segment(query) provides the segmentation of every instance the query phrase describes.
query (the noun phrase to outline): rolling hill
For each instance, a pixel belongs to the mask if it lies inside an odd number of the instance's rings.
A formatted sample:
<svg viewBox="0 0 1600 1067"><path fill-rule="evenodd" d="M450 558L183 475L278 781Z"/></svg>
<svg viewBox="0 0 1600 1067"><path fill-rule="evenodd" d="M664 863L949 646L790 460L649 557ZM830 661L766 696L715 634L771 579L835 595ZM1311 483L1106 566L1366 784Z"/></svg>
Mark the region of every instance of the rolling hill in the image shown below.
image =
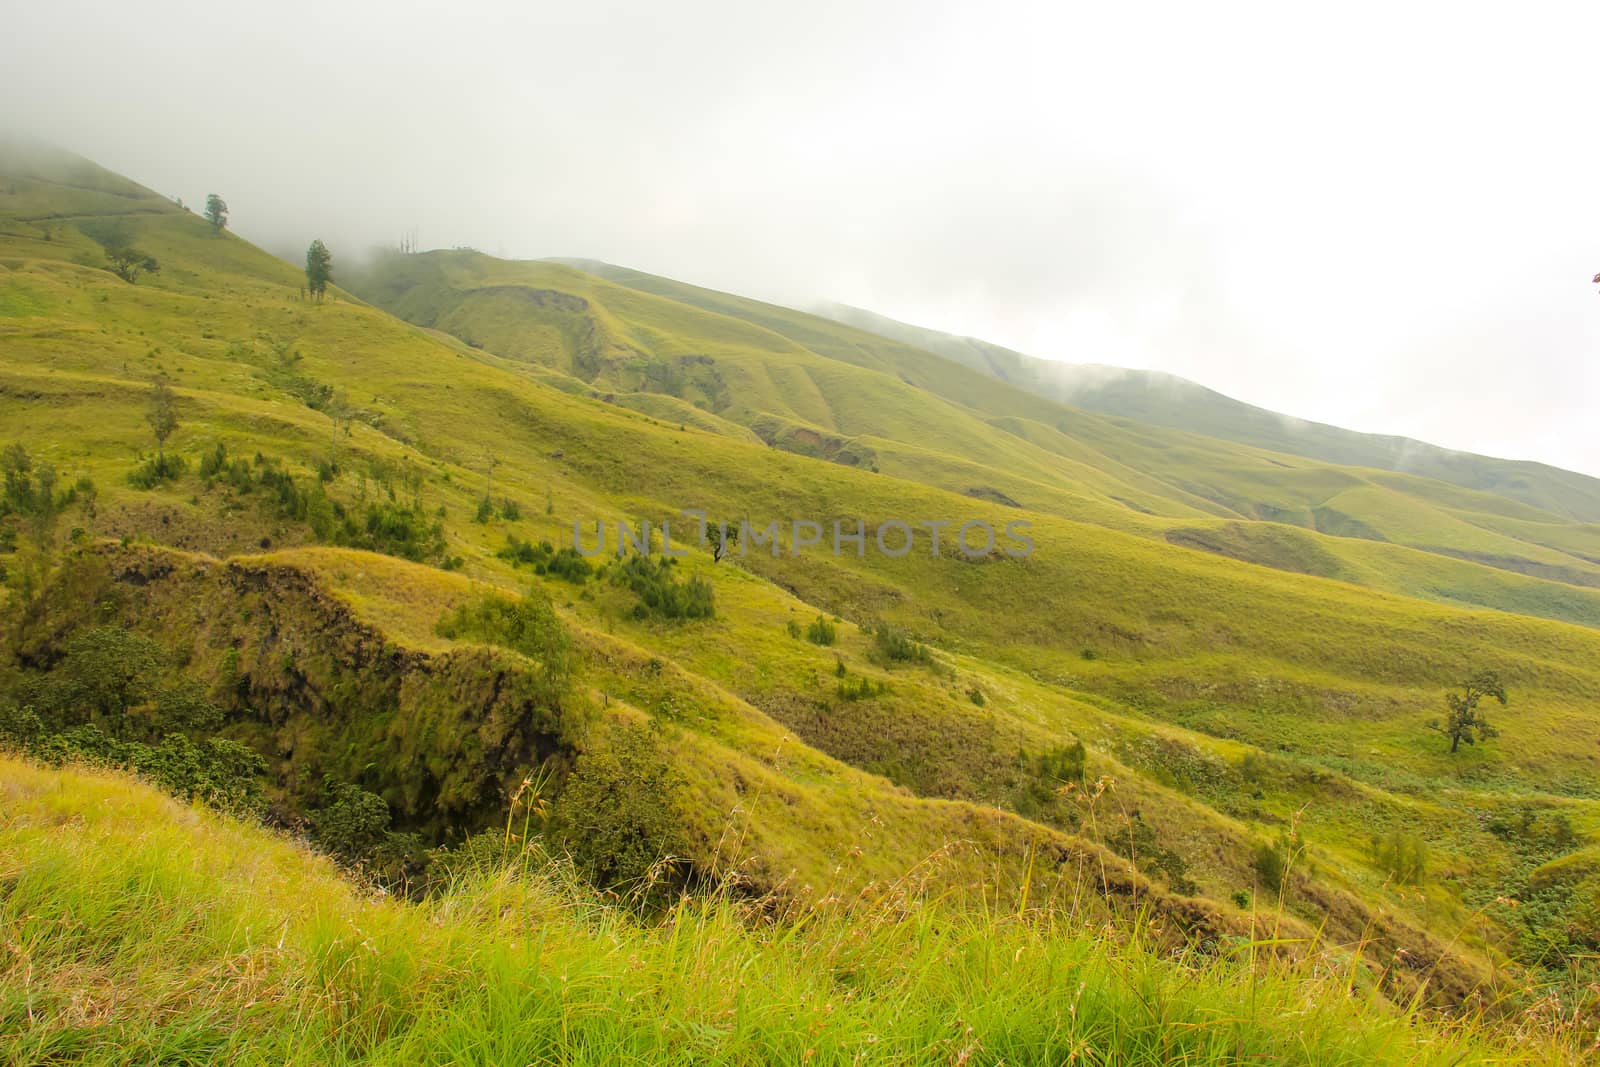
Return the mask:
<svg viewBox="0 0 1600 1067"><path fill-rule="evenodd" d="M158 760L114 735L133 708L215 706L215 725L187 728L191 746L223 740L260 760L261 803L270 821L334 841L365 811L366 859L423 882L435 851L503 837L531 811L602 885L632 884L669 850L677 889L724 885L779 914L833 900L892 898L910 871L940 907L1008 910L1070 901L1091 924L1146 909L1191 944L1254 943L1267 916L1281 939L1327 946L1386 994L1456 1009L1534 1001L1592 947L1600 770L1593 729L1600 675L1600 529L1570 519L1583 494L1543 506L1412 474L1342 465L1064 405L928 350L797 312L587 264L507 262L465 251L387 257L361 271L334 257L337 288L312 302L295 269L149 191L73 156L13 146L0 153L0 409L8 466L0 724L37 754L77 745L169 777L183 742ZM1456 751L1428 727L1452 687L1482 668L1499 672L1512 703L1491 709L1501 737ZM153 697L37 737L86 701L83 663L140 648ZM556 554L581 529L668 520L685 556L672 565ZM927 523L1026 523L1035 551L930 551ZM782 533L781 551L743 539L722 559L688 535L684 508ZM800 521L862 533L860 551L792 551ZM111 271L106 249L129 245L160 264L131 283ZM169 382L177 428L155 440L156 379ZM897 521L912 527L913 552L879 550Z"/></svg>
<svg viewBox="0 0 1600 1067"><path fill-rule="evenodd" d="M1401 593L1595 624L1600 571L1600 530L1498 496L1404 474L1338 466L1064 406L925 351L784 308L600 264L498 261L471 251L385 257L352 283L365 297L411 321L565 376L574 390L672 418L664 405L681 400L697 417L742 427L778 447L1086 521L1293 570L1315 557L1313 572ZM1262 530L1249 539L1228 536L1240 519L1299 528ZM1458 568L1391 545L1480 565ZM1485 567L1540 579L1524 583L1486 573Z"/></svg>

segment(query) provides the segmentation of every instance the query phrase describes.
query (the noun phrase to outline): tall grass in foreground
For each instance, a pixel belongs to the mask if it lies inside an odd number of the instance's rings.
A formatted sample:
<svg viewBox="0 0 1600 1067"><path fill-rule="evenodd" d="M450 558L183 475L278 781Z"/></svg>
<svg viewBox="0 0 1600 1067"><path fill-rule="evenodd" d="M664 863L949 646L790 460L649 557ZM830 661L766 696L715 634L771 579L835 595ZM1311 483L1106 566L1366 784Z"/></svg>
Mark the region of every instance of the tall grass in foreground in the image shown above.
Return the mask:
<svg viewBox="0 0 1600 1067"><path fill-rule="evenodd" d="M1091 929L919 909L840 911L773 925L751 924L728 899L685 900L653 924L595 900L554 863L481 871L425 904L411 904L366 893L290 839L180 804L126 778L71 769L54 770L0 757L0 1060L12 1063L605 1063L1364 1064L1549 1063L1563 1058L1552 1045L1498 1045L1468 1023L1448 1028L1351 991L1350 977L1307 963L1249 967L1228 959L1162 957L1129 926Z"/></svg>

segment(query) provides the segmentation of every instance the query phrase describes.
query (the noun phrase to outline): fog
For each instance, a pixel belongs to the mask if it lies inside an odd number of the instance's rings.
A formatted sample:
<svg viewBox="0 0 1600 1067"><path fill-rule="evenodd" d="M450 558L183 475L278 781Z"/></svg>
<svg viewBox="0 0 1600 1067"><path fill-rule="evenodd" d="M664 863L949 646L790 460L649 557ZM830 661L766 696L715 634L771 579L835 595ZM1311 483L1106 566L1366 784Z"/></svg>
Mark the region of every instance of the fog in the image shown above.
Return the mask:
<svg viewBox="0 0 1600 1067"><path fill-rule="evenodd" d="M196 206L213 190L227 198L238 234L288 252L319 236L344 256L415 230L422 247L466 245L513 257L584 256L802 306L829 299L1054 359L1164 370L1293 416L1600 473L1600 295L1600 156L1594 78L1600 4L1168 4L690 3L657 5L508 3L119 4L1 0L0 88L11 123Z"/></svg>

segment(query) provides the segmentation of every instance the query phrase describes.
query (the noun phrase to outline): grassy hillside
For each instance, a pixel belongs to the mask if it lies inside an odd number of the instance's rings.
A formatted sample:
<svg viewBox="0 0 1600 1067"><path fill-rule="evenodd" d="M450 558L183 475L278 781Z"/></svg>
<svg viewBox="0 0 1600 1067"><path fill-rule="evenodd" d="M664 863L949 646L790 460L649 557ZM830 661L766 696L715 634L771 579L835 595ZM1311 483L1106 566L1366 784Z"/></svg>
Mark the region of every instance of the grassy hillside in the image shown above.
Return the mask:
<svg viewBox="0 0 1600 1067"><path fill-rule="evenodd" d="M1552 1038L1529 1033L1515 1044L1481 1025L1448 1027L1385 1004L1355 973L1270 962L1265 945L1218 956L1162 954L1146 932L1021 911L948 920L912 887L878 905L819 908L795 925L754 925L730 899L683 900L657 923L645 924L576 884L567 870L528 852L508 864L464 868L448 891L421 906L376 896L344 880L329 862L278 836L182 805L130 780L75 770L47 770L0 756L0 870L8 889L0 899L0 1040L8 1062L453 1063L611 1063L666 1060L717 1063L995 1062L1421 1064L1578 1062Z"/></svg>
<svg viewBox="0 0 1600 1067"><path fill-rule="evenodd" d="M1070 467L1049 469L1017 498L1043 510L1058 507L1041 488L1063 477L1082 484L1087 466L1099 477L1116 476L1104 493L1123 507L1163 517L1181 517L1194 509L1229 520L1266 520L1342 537L1391 542L1565 584L1594 588L1600 577L1595 561L1600 543L1580 520L1593 514L1599 482L1569 472L1466 456L1407 441L1408 454L1448 456L1448 463L1398 463L1383 449L1306 450L1286 431L1270 434L1250 431L1264 419L1281 428L1286 420L1209 393L1215 402L1182 393L1178 387L1145 390L1161 404L1102 405L1093 399L1108 390L1135 391L1150 377L1103 369L1083 376L1086 400L1048 385L1060 367L986 345L887 323L878 335L868 331L876 320L862 313L862 329L788 309L592 261L562 261L639 292L669 299L681 308L672 330L691 334L699 321L680 314L683 306L751 323L819 356L878 371L977 414L993 427L1068 461ZM462 299L450 321L468 320L480 259L443 269L449 284L430 277L431 268L398 257L384 262L369 295L406 317L429 322L392 295L402 289L413 303L426 291L445 301ZM948 421L923 419L910 441L958 456L987 455L943 434ZM497 282L541 276L548 264L499 265L493 273ZM1064 514L1124 529L1140 529L1127 516L1079 509ZM1454 587L1379 581L1379 587L1416 596ZM1592 623L1592 611L1550 605L1551 616ZM1510 609L1524 613L1537 597L1530 588ZM1496 598L1467 593L1467 604L1495 604ZM934 477L925 463L911 472L924 482ZM1359 441L1370 439L1327 427L1328 434ZM1392 468L1414 474L1381 473L1362 467ZM1333 543L1333 553L1365 550ZM1535 586L1561 601L1570 595ZM1460 584L1478 584L1465 571Z"/></svg>
<svg viewBox="0 0 1600 1067"><path fill-rule="evenodd" d="M232 742L257 755L267 817L326 837L353 806L382 818L374 834L406 881L427 880L428 851L500 822L534 781L556 838L600 875L670 851L680 888L736 881L742 894L795 906L889 887L912 869L955 908L1012 908L1037 895L1105 917L1149 906L1172 931L1204 940L1244 935L1267 912L1295 939L1320 930L1388 994L1451 1006L1533 1002L1592 952L1600 879L1585 864L1600 817L1592 712L1600 698L1600 592L1582 581L1591 527L1436 481L1334 467L1056 408L991 381L962 399L962 367L910 352L936 379L907 383L894 363L851 362L755 322L553 264L508 264L467 252L402 257L356 284L415 324L334 289L324 303L304 300L296 271L186 212L81 160L10 157L0 170L0 444L26 447L29 495L7 488L0 708L46 757L100 729L119 762L172 774L157 733L114 735L193 708L189 685L218 716L187 743ZM869 543L890 520L1031 522L1032 555L929 553L924 532L906 556L738 548L719 562L674 522L681 562L643 575L628 561L555 562L575 523L673 519L686 506L732 520L862 524ZM1502 736L1455 752L1427 727L1452 687L1484 667L1504 677L1512 703L1489 711ZM94 645L145 649L149 697L76 721ZM111 224L162 268L130 284L106 269ZM148 417L157 374L171 380L178 423L159 460ZM1563 578L1458 557L1503 554L1498 536ZM1267 522L1245 511L1269 506L1303 522Z"/></svg>
<svg viewBox="0 0 1600 1067"><path fill-rule="evenodd" d="M1575 522L1600 522L1600 479L1534 462L1497 459L1446 449L1403 437L1360 433L1276 413L1244 403L1173 375L1088 364L1066 364L1032 357L973 338L959 337L898 322L862 309L839 305L817 307L818 314L864 331L922 348L1028 391L1090 411L1193 432L1269 450L1345 465L1397 471L1503 496Z"/></svg>

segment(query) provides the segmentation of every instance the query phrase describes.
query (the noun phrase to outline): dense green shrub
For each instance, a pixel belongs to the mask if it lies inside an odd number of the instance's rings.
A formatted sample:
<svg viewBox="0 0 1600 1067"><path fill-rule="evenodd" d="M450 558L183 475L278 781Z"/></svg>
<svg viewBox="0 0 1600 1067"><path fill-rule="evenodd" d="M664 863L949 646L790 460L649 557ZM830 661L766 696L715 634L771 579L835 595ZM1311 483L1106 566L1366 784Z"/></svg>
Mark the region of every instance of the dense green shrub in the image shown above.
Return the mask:
<svg viewBox="0 0 1600 1067"><path fill-rule="evenodd" d="M1036 771L1041 778L1059 784L1076 783L1081 784L1084 778L1086 762L1086 749L1081 741L1075 741L1069 745L1054 747L1038 755L1036 763Z"/></svg>
<svg viewBox="0 0 1600 1067"><path fill-rule="evenodd" d="M363 518L343 513L343 509L335 505L332 512L341 518L328 537L319 533L319 538L342 546L377 552L419 562L436 559L443 556L446 547L443 524L436 520L432 521L418 508L389 502L368 503ZM313 528L317 532L316 513L312 512ZM315 495L321 496L320 486L314 488Z"/></svg>
<svg viewBox="0 0 1600 1067"><path fill-rule="evenodd" d="M260 779L267 765L255 751L228 739L210 735L222 726L222 711L206 697L204 686L189 677L163 686L164 658L155 642L121 627L98 627L78 632L67 639L59 659L48 672L25 672L11 694L0 698L0 740L49 763L79 760L135 771L173 794L238 811L255 810L261 804Z"/></svg>
<svg viewBox="0 0 1600 1067"><path fill-rule="evenodd" d="M1038 818L1060 814L1059 795L1064 787L1082 783L1085 773L1086 751L1080 740L1069 745L1057 746L1032 756L1022 751L1018 752L1014 764L1019 773L1010 806L1025 817Z"/></svg>
<svg viewBox="0 0 1600 1067"><path fill-rule="evenodd" d="M3 474L3 483L0 487L0 518L13 515L34 520L36 530L48 530L56 516L75 501L81 504L85 514L93 514L97 492L91 479L82 477L64 491L56 492L60 480L56 470L50 463L32 460L23 444L13 443L0 452L0 470Z"/></svg>
<svg viewBox="0 0 1600 1067"><path fill-rule="evenodd" d="M931 663L931 654L926 646L916 641L905 631L886 623L882 623L873 628L876 651L880 660L886 663L906 662L911 663Z"/></svg>
<svg viewBox="0 0 1600 1067"><path fill-rule="evenodd" d="M806 628L806 637L811 643L823 646L830 646L834 644L837 638L837 627L824 616L818 615L814 621Z"/></svg>
<svg viewBox="0 0 1600 1067"><path fill-rule="evenodd" d="M594 573L594 569L582 555L570 546L556 550L547 540L536 544L518 538L515 534L508 534L506 545L496 553L497 557L512 563L516 566L531 566L537 574L548 575L577 584L583 584Z"/></svg>
<svg viewBox="0 0 1600 1067"><path fill-rule="evenodd" d="M385 799L353 784L329 781L326 785L330 798L326 805L312 812L310 819L311 836L316 843L333 854L350 861L358 861L371 854L387 841L392 814Z"/></svg>
<svg viewBox="0 0 1600 1067"><path fill-rule="evenodd" d="M583 753L554 804L550 836L569 852L579 869L598 884L610 887L628 886L649 891L648 876L657 871L662 889L679 883L685 872L670 861L687 850L681 807L685 784L681 774L667 762L653 727L629 725L607 733L598 745Z"/></svg>
<svg viewBox="0 0 1600 1067"><path fill-rule="evenodd" d="M609 573L612 583L628 586L640 599L633 612L637 619L654 615L670 619L701 619L715 617L713 589L709 583L696 576L681 582L675 578L676 559L638 554L628 556L611 567Z"/></svg>
<svg viewBox="0 0 1600 1067"><path fill-rule="evenodd" d="M181 456L174 454L168 454L163 456L153 457L138 466L129 474L129 483L135 488L143 490L153 489L166 482L172 481L182 476L187 468L187 461Z"/></svg>
<svg viewBox="0 0 1600 1067"><path fill-rule="evenodd" d="M1253 858L1253 866L1259 885L1276 893L1282 890L1288 869L1288 857L1286 851L1279 843L1262 843L1256 848Z"/></svg>

